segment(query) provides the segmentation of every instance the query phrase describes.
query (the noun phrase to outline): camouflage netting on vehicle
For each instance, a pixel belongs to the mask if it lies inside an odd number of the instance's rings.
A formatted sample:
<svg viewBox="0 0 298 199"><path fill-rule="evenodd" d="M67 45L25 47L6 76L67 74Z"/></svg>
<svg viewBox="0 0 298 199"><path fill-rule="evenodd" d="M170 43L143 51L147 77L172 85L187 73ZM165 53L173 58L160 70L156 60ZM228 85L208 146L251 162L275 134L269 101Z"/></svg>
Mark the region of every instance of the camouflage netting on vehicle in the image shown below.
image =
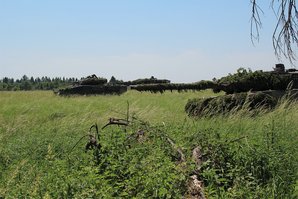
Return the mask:
<svg viewBox="0 0 298 199"><path fill-rule="evenodd" d="M176 90L180 92L181 91L194 90L201 90L210 89L214 88L215 85L214 82L210 81L201 81L196 83L182 84L177 84L173 83L165 84L145 84L133 86L131 86L131 89L136 90L141 92L146 91L152 92L155 93L159 92L162 93L165 91L171 91Z"/></svg>
<svg viewBox="0 0 298 199"><path fill-rule="evenodd" d="M225 115L243 109L250 111L260 109L258 110L265 109L270 109L274 108L277 104L278 98L266 93L262 92L258 92L254 93L240 93L215 97L208 98L194 99L189 100L185 106L185 110L188 115L194 117L201 117L208 116L206 117L217 115Z"/></svg>
<svg viewBox="0 0 298 199"><path fill-rule="evenodd" d="M244 92L251 91L278 90L286 90L288 86L291 81L292 74L288 73L267 72L259 71L252 72L251 70L248 71L240 67L235 74L231 74L216 81L217 85L213 88L214 92L218 92L223 91L228 94Z"/></svg>
<svg viewBox="0 0 298 199"><path fill-rule="evenodd" d="M128 86L133 85L149 84L168 84L172 81L165 79L158 79L153 76L151 76L151 78L138 79L136 80L124 82L120 83Z"/></svg>
<svg viewBox="0 0 298 199"><path fill-rule="evenodd" d="M82 85L80 86L75 86L70 88L60 89L58 92L59 95L94 95L98 94L102 95L111 94L115 94L119 95L127 91L127 86L117 85Z"/></svg>
<svg viewBox="0 0 298 199"><path fill-rule="evenodd" d="M91 75L91 76L86 77L88 78L84 78L78 83L81 85L103 85L107 83L107 79L103 78L100 78L95 75Z"/></svg>

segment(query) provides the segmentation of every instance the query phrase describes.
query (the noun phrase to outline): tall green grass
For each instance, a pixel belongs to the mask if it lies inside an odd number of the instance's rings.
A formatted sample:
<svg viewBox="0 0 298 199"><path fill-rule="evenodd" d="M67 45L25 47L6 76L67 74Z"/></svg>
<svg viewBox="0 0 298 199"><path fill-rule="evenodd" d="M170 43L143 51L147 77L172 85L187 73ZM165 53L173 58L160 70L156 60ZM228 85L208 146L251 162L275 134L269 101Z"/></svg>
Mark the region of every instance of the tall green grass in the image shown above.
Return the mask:
<svg viewBox="0 0 298 199"><path fill-rule="evenodd" d="M227 116L220 116L209 118L189 119L184 111L184 107L189 98L214 96L210 91L178 93L178 92L160 94L142 93L130 91L120 96L91 96L59 97L50 92L0 92L0 196L7 198L111 198L115 197L130 198L180 198L186 194L186 182L189 175L196 169L191 159L191 152L194 147L201 146L206 159L199 174L200 178L205 183L205 195L211 198L292 198L298 197L297 189L298 153L298 104L284 101L274 110L252 117L243 110ZM130 114L149 123L150 128L146 130L146 140L140 143L133 139L126 139L140 129L145 129L144 125L137 123L125 129L116 126L112 126L100 131L102 149L99 163L94 161L95 154L91 151L84 153L84 146L87 140L83 140L71 151L72 147L82 136L86 134L90 126L96 123L100 126L106 124L109 117L125 117L127 106L128 101ZM177 164L175 151L165 142L163 135L169 136L183 151L186 156L186 165Z"/></svg>

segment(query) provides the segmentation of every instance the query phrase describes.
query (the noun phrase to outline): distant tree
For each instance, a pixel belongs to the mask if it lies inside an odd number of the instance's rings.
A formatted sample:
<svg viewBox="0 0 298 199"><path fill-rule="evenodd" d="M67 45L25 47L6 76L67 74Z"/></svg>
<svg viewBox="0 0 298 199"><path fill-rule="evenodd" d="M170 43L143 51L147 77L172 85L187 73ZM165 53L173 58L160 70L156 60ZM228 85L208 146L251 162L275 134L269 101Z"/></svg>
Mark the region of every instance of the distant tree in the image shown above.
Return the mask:
<svg viewBox="0 0 298 199"><path fill-rule="evenodd" d="M14 91L16 91L20 90L20 86L17 84L15 85L14 86L12 90Z"/></svg>
<svg viewBox="0 0 298 199"><path fill-rule="evenodd" d="M5 77L2 79L0 79L0 90L2 91L7 90L5 91L25 90L49 90L67 86L71 85L74 81L78 81L78 79L76 78L63 78L63 79L59 77L52 78L46 77L47 76L41 78L37 77L37 78L32 77L28 78L28 76L24 75L23 75L21 79L17 79L15 80L12 78Z"/></svg>
<svg viewBox="0 0 298 199"><path fill-rule="evenodd" d="M25 75L23 75L23 78L22 76L21 81L28 81L28 77Z"/></svg>
<svg viewBox="0 0 298 199"><path fill-rule="evenodd" d="M32 86L31 82L27 80L28 81L23 81L20 86L20 89L23 90L32 90Z"/></svg>
<svg viewBox="0 0 298 199"><path fill-rule="evenodd" d="M4 77L2 81L4 83L8 84L9 82L9 78L8 77Z"/></svg>
<svg viewBox="0 0 298 199"><path fill-rule="evenodd" d="M30 80L31 83L34 83L35 81L33 77L31 77Z"/></svg>
<svg viewBox="0 0 298 199"><path fill-rule="evenodd" d="M271 0L271 7L277 17L277 22L272 37L272 41L274 50L277 57L280 58L283 56L288 59L292 64L295 59L295 54L293 48L298 46L298 11L296 5L296 0ZM252 42L259 40L259 29L262 28L262 24L260 15L263 11L258 4L258 0L250 0L252 5L251 28L251 36Z"/></svg>
<svg viewBox="0 0 298 199"><path fill-rule="evenodd" d="M9 81L10 84L14 84L14 79L12 77Z"/></svg>

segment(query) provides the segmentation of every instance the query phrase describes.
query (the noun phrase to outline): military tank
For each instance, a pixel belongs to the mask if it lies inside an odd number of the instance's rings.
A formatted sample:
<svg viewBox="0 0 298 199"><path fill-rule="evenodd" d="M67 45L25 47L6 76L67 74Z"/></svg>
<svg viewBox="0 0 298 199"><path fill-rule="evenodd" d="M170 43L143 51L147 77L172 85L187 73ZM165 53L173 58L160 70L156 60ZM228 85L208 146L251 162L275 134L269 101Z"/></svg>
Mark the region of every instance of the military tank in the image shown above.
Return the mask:
<svg viewBox="0 0 298 199"><path fill-rule="evenodd" d="M281 76L282 77L286 78L293 83L291 85L293 89L298 89L298 70L295 68L285 69L285 68L284 64L276 64L274 69L273 67L273 71L270 71L270 73L276 74Z"/></svg>
<svg viewBox="0 0 298 199"><path fill-rule="evenodd" d="M201 99L193 99L189 100L185 107L186 113L190 116L199 117L206 116L211 116L219 114L228 114L234 111L240 110L244 108L254 111L262 109L273 109L281 98L285 97L290 100L298 100L298 72L295 68L285 69L284 64L276 64L272 71L257 71L253 72L250 70L248 71L242 68L238 70L236 74L231 74L218 80L214 81L215 85L212 91L217 92L223 91L227 94L219 96Z"/></svg>
<svg viewBox="0 0 298 199"><path fill-rule="evenodd" d="M111 85L107 84L107 79L98 77L94 74L92 75L85 77L87 78L83 78L78 82L76 82L70 87L58 90L56 94L64 96L71 95L100 95L115 94L119 95L127 91L127 86L121 85Z"/></svg>
<svg viewBox="0 0 298 199"><path fill-rule="evenodd" d="M105 78L101 78L97 77L94 73L93 75L87 76L86 78L82 78L78 83L80 85L103 85L107 83L107 79Z"/></svg>
<svg viewBox="0 0 298 199"><path fill-rule="evenodd" d="M294 68L286 70L283 64L276 64L275 68L273 68L273 71L265 71L260 70L252 72L251 70L247 71L246 69L241 68L236 71L238 72L234 74L230 74L215 81L216 85L213 90L215 93L223 91L227 94L231 94L236 93L252 91L278 90L286 90L290 88L293 89L298 89L298 71Z"/></svg>

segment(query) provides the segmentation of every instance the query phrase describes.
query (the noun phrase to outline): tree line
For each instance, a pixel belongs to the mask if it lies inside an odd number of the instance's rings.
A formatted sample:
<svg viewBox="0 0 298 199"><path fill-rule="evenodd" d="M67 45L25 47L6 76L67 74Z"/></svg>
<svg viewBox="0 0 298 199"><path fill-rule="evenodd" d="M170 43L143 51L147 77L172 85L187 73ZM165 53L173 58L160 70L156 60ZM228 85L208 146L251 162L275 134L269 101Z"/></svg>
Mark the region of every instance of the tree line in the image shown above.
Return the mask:
<svg viewBox="0 0 298 199"><path fill-rule="evenodd" d="M46 76L39 78L29 77L23 74L22 78L18 79L11 78L5 77L1 79L0 80L0 91L8 91L29 90L51 90L71 85L75 82L76 82L80 81L76 78L67 78L63 77L63 78L59 77L51 78Z"/></svg>
<svg viewBox="0 0 298 199"><path fill-rule="evenodd" d="M39 78L29 77L23 74L22 78L18 79L11 78L5 77L0 80L0 91L7 91L30 90L46 90L61 89L69 87L72 85L76 86L81 85L102 85L115 86L115 87L119 85L124 86L144 84L159 84L164 83L162 84L170 83L170 80L162 79L158 79L152 76L149 78L139 79L131 81L118 80L113 75L109 81L107 79L93 75L87 77L83 77L79 79L77 78L67 78L63 77L63 78L59 77L51 78L46 76Z"/></svg>

